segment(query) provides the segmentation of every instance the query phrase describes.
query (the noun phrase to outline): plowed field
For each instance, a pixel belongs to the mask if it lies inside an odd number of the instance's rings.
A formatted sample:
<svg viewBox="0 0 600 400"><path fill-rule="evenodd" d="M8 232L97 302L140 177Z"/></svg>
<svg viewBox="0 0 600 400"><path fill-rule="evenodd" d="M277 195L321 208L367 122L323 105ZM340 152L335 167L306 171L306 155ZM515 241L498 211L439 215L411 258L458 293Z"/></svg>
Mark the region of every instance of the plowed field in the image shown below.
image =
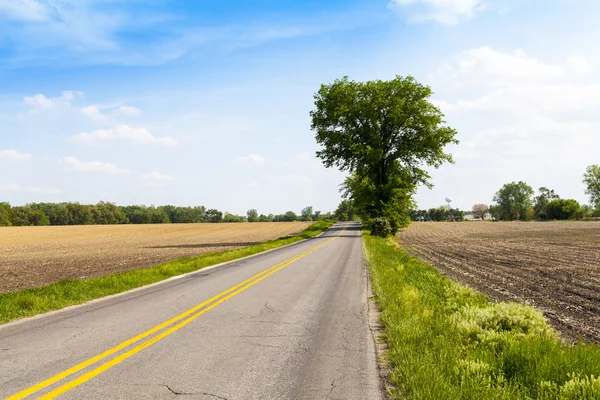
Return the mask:
<svg viewBox="0 0 600 400"><path fill-rule="evenodd" d="M542 311L565 338L574 341L581 338L600 343L600 222L495 222L433 223L415 223L398 233L402 246L421 259L429 263L451 278L488 295L494 300L511 300L533 305Z"/></svg>
<svg viewBox="0 0 600 400"><path fill-rule="evenodd" d="M45 285L67 278L83 278L96 277L137 268L147 267L179 258L194 256L209 252L239 248L273 239L298 233L308 227L311 223L298 222L294 223L251 223L191 224L88 226L16 227L0 228L0 293Z"/></svg>

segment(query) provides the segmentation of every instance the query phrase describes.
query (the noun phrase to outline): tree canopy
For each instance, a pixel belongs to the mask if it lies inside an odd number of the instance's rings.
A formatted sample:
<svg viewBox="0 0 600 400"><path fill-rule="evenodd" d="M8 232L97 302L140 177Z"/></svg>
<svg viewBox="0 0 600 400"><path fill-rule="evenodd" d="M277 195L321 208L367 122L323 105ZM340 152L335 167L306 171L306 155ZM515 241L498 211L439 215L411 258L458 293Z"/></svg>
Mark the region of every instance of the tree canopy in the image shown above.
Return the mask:
<svg viewBox="0 0 600 400"><path fill-rule="evenodd" d="M586 189L585 192L589 197L590 202L596 209L600 209L600 165L592 165L586 168L583 181L586 185Z"/></svg>
<svg viewBox="0 0 600 400"><path fill-rule="evenodd" d="M446 145L458 142L455 138L457 132L444 124L443 113L429 101L432 91L430 87L420 84L412 77L397 76L394 80L360 82L350 81L347 77L322 86L315 96L315 107L310 114L312 121L311 127L316 133L316 140L323 148L316 153L326 167L336 167L343 171L351 172L350 180L345 183L344 191L354 203L360 203L356 208L363 218L387 217L391 220L393 231L409 222L407 215L411 205L409 200L419 184L431 185L425 167L438 167L445 162L452 162L452 156L444 151ZM362 197L368 193L368 198Z"/></svg>
<svg viewBox="0 0 600 400"><path fill-rule="evenodd" d="M529 210L532 209L532 197L534 193L533 188L522 181L505 184L495 195L493 199L497 204L496 206L491 208L492 214L494 217L502 220L526 220L529 216Z"/></svg>

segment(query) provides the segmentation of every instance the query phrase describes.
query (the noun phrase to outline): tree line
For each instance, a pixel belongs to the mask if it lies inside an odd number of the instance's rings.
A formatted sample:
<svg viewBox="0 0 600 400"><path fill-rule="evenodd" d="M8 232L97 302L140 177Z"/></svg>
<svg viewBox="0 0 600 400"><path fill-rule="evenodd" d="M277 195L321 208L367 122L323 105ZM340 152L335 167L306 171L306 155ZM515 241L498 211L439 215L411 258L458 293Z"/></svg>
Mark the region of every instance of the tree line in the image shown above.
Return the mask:
<svg viewBox="0 0 600 400"><path fill-rule="evenodd" d="M540 187L536 196L533 188L523 181L506 183L493 197L494 204L488 206L484 204L475 204L472 210L474 217L484 219L488 212L493 219L510 221L517 220L525 221L536 220L564 220L600 217L600 165L592 165L587 168L583 176L583 182L586 186L585 192L589 197L590 204L582 205L574 199L563 199L552 189L545 187Z"/></svg>
<svg viewBox="0 0 600 400"><path fill-rule="evenodd" d="M465 213L458 209L452 209L445 206L441 206L437 208L433 208L426 210L409 210L409 216L411 221L420 222L456 222L463 221Z"/></svg>
<svg viewBox="0 0 600 400"><path fill-rule="evenodd" d="M276 222L315 221L332 218L332 214L313 210L311 206L305 207L298 216L293 210L282 214L259 214L256 209L249 209L245 216L236 215L228 212L222 212L216 209L208 209L203 206L188 207L168 205L155 207L141 205L121 206L108 202L103 202L93 205L86 205L75 202L53 203L31 203L24 206L18 206L12 207L8 202L0 203L0 226L35 226L58 225L99 225L122 224L154 224L177 223L220 223L243 222Z"/></svg>

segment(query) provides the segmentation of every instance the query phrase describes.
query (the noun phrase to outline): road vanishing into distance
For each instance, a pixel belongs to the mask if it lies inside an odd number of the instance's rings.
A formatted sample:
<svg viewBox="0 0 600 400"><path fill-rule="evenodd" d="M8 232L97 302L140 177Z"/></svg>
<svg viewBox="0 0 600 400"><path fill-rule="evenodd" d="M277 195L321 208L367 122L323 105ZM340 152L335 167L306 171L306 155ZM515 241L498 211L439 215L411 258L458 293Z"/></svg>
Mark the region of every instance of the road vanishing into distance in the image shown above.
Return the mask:
<svg viewBox="0 0 600 400"><path fill-rule="evenodd" d="M179 396L202 399L384 399L376 361L375 344L369 325L366 270L362 251L360 223L338 223L319 237L255 256L190 274L120 295L38 317L0 326L0 398L123 399L167 399Z"/></svg>

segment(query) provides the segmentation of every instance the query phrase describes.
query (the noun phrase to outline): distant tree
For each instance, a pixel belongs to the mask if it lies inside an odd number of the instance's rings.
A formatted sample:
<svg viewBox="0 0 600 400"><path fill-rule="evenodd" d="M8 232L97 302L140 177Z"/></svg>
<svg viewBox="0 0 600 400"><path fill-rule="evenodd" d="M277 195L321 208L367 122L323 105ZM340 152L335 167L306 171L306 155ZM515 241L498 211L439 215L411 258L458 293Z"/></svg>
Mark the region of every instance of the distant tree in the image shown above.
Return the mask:
<svg viewBox="0 0 600 400"><path fill-rule="evenodd" d="M592 165L587 167L586 171L583 177L583 182L586 186L585 192L589 197L590 202L596 210L600 210L600 165Z"/></svg>
<svg viewBox="0 0 600 400"><path fill-rule="evenodd" d="M91 208L90 206L84 205L77 203L69 203L65 206L70 217L69 225L89 225L94 223Z"/></svg>
<svg viewBox="0 0 600 400"><path fill-rule="evenodd" d="M588 218L593 216L593 208L586 204L582 205L581 204L580 210L580 214L579 214L581 218Z"/></svg>
<svg viewBox="0 0 600 400"><path fill-rule="evenodd" d="M560 197L556 194L554 190L551 190L545 187L541 187L539 190L540 194L534 198L534 210L535 218L541 219L543 220L547 218L547 210L546 210L548 203L554 200L560 199Z"/></svg>
<svg viewBox="0 0 600 400"><path fill-rule="evenodd" d="M462 210L456 209L451 209L449 210L448 211L448 221L457 222L465 221L464 220L464 213Z"/></svg>
<svg viewBox="0 0 600 400"><path fill-rule="evenodd" d="M342 221L350 221L354 220L354 216L355 212L351 200L342 200L333 214L335 219Z"/></svg>
<svg viewBox="0 0 600 400"><path fill-rule="evenodd" d="M282 215L282 217L281 221L284 222L291 222L296 221L298 220L298 216L292 211L287 211L286 213Z"/></svg>
<svg viewBox="0 0 600 400"><path fill-rule="evenodd" d="M500 220L501 212L501 210L499 206L497 205L490 205L489 208L489 212L491 216L494 220Z"/></svg>
<svg viewBox="0 0 600 400"><path fill-rule="evenodd" d="M121 208L112 203L100 201L96 206L91 207L93 223L96 224L123 224L128 222L127 217Z"/></svg>
<svg viewBox="0 0 600 400"><path fill-rule="evenodd" d="M263 214L260 214L258 218L258 221L261 222L271 222L272 220L272 215L270 220L269 218L270 217Z"/></svg>
<svg viewBox="0 0 600 400"><path fill-rule="evenodd" d="M524 182L520 181L521 182L513 182L505 184L495 195L493 200L496 202L498 207L497 214L498 219L505 220L527 220L528 216L528 212L532 207L532 197L535 191L531 187Z"/></svg>
<svg viewBox="0 0 600 400"><path fill-rule="evenodd" d="M225 212L222 222L227 223L232 223L247 222L247 221L246 217L241 216L232 214L228 212Z"/></svg>
<svg viewBox="0 0 600 400"><path fill-rule="evenodd" d="M301 214L301 220L304 221L314 221L313 208L312 206L309 206L302 209Z"/></svg>
<svg viewBox="0 0 600 400"><path fill-rule="evenodd" d="M167 213L161 208L157 208L153 206L146 208L146 211L149 215L150 223L153 224L161 224L170 223L169 217Z"/></svg>
<svg viewBox="0 0 600 400"><path fill-rule="evenodd" d="M12 209L9 203L4 202L0 202L0 226L10 226L12 225L12 221L14 217Z"/></svg>
<svg viewBox="0 0 600 400"><path fill-rule="evenodd" d="M34 210L31 208L26 206L24 207L12 207L13 216L13 220L11 221L13 226L44 226L49 225L49 218L41 211Z"/></svg>
<svg viewBox="0 0 600 400"><path fill-rule="evenodd" d="M580 207L579 203L575 200L571 199L558 199L552 201L547 204L547 215L548 219L557 220L565 220L574 219L578 217L580 213Z"/></svg>
<svg viewBox="0 0 600 400"><path fill-rule="evenodd" d="M319 221L321 218L321 213L322 215L321 211L315 211L313 216L313 220L315 221Z"/></svg>
<svg viewBox="0 0 600 400"><path fill-rule="evenodd" d="M218 223L222 222L223 217L223 213L215 209L208 209L206 213L206 222L214 223Z"/></svg>
<svg viewBox="0 0 600 400"><path fill-rule="evenodd" d="M258 213L256 209L251 209L247 211L247 221L250 222L259 222L259 217Z"/></svg>
<svg viewBox="0 0 600 400"><path fill-rule="evenodd" d="M472 213L474 217L475 218L479 218L484 221L486 215L489 213L489 209L488 205L480 203L476 204L474 204L472 208Z"/></svg>
<svg viewBox="0 0 600 400"><path fill-rule="evenodd" d="M72 218L69 210L67 207L67 203L33 203L28 206L35 210L44 212L49 218L50 225L68 225L72 224Z"/></svg>

